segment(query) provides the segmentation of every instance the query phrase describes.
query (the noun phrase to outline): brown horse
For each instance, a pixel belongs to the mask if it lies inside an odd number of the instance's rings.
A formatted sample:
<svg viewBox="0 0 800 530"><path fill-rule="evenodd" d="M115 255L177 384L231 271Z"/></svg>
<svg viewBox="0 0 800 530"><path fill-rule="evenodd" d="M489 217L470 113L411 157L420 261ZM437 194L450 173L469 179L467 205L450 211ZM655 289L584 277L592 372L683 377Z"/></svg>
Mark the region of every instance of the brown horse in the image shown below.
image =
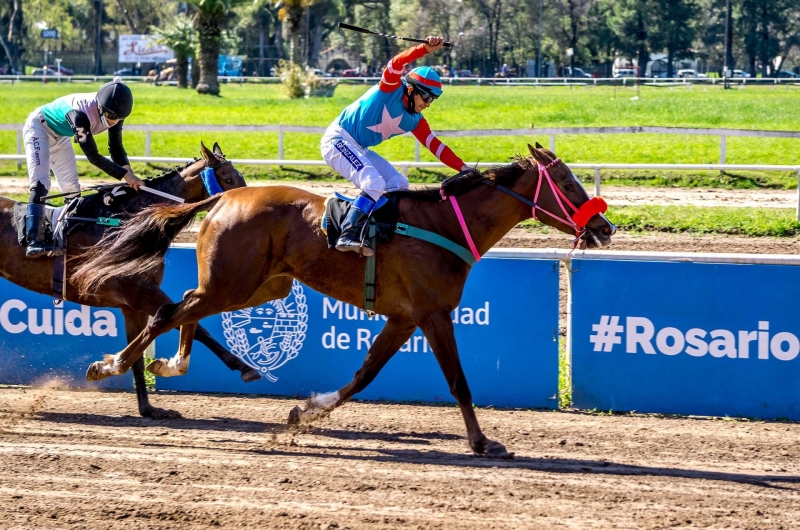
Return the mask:
<svg viewBox="0 0 800 530"><path fill-rule="evenodd" d="M124 373L158 335L177 326L181 326L179 351L171 360L157 359L147 369L159 375L179 375L187 370L191 345L191 332L199 320L209 315L249 307L289 296L293 277L324 294L363 308L365 259L355 254L329 251L319 223L325 212L323 198L289 186L236 190L191 206L170 206L152 209L121 230L129 232L122 238L133 241L152 231L174 234L199 210L214 205L202 226L197 245L200 286L187 292L182 303L163 306L146 329L119 355L91 365L86 377L93 380ZM323 416L365 388L419 326L428 340L465 419L470 447L477 454L493 457L511 457L503 445L484 436L479 426L457 351L451 312L458 306L470 268L466 261L444 248L419 239L397 235L377 253L376 312L389 317L352 381L335 393L313 397L306 412L296 407L289 416L290 424ZM399 213L401 222L430 231L466 246L470 239L458 220L452 204L442 201L441 193L457 197L477 253L484 254L514 226L532 216L532 205L546 224L572 234L577 227L582 246L594 247L607 245L616 228L597 211L589 214L584 206L603 201L590 198L568 167L539 145L530 147L531 157L481 173L475 171L447 180L440 189L400 192ZM82 268L78 284L87 290L106 278L96 274L95 264L112 264L119 247L116 239ZM125 259L161 260L141 247L135 257L131 251ZM565 206L570 205L577 213L566 213Z"/></svg>
<svg viewBox="0 0 800 530"><path fill-rule="evenodd" d="M127 339L132 340L144 329L148 320L163 305L172 302L159 286L163 275L163 263L152 262L147 269L137 269L126 264L120 264L119 275L111 274L90 291L80 295L71 273L83 261L86 250L99 242L107 230L101 225L92 224L70 233L64 296L69 300L83 305L120 308L124 316ZM53 295L54 258L28 259L25 255L25 248L19 245L13 219L14 201L0 196L0 276L24 288L46 295ZM191 203L210 197L199 174L207 167L212 168L223 190L246 186L244 179L215 143L212 152L201 143L202 158L186 164L182 169L145 181L147 186L182 198ZM94 212L95 217L124 217L141 211L146 207L170 200L145 192L139 192L127 200L120 198L110 206L105 205L101 194L85 197L83 208ZM243 363L221 345L202 327L198 327L195 337L222 359L229 368L240 371L246 381L258 379L259 374ZM158 418L181 416L176 412L155 407L149 403L144 377L144 362L137 360L133 367L140 415ZM109 236L113 238L117 232L109 231Z"/></svg>

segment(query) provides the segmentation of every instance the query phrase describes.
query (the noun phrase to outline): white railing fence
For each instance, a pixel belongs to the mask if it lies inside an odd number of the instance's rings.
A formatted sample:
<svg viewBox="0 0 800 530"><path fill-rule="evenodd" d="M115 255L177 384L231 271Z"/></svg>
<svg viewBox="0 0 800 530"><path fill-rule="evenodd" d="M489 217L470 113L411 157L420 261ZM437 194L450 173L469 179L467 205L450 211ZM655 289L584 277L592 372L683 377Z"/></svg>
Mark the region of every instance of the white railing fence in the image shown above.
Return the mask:
<svg viewBox="0 0 800 530"><path fill-rule="evenodd" d="M476 77L442 77L443 83L452 86L477 86L508 87L519 86L540 87L567 86L580 87L603 86L627 88L632 87L681 87L689 88L694 85L711 86L723 86L725 82L724 78L713 77L659 78L645 77L639 78L626 76L613 78L551 77L540 78L530 77L496 78ZM57 75L0 75L0 83L23 83L27 82L48 83L103 83L113 79L114 75L79 75L69 76ZM728 85L741 89L750 86L783 86L788 89L792 87L800 87L800 77L777 78L739 77L732 77L727 79ZM220 83L226 84L278 84L281 80L277 77L255 77L251 76L237 77L218 76ZM326 77L325 80L332 80L342 84L370 85L380 82L380 77L362 77ZM154 83L164 85L175 85L177 81L157 81L151 76L124 76L125 83Z"/></svg>
<svg viewBox="0 0 800 530"><path fill-rule="evenodd" d="M594 194L600 196L601 171L605 169L628 170L690 170L735 171L769 171L796 172L798 177L796 215L800 221L800 165L740 164L726 164L726 137L789 138L800 139L800 131L743 130L739 129L706 129L675 127L624 126L620 127L580 127L468 130L444 130L436 131L437 136L450 137L510 136L549 136L549 150L556 152L556 135L631 134L658 134L718 136L720 143L719 164L641 164L597 163L570 163L570 168L594 170ZM321 160L296 160L284 158L285 133L299 133L324 134L326 127L287 125L133 125L125 125L126 131L143 131L145 135L145 156L128 156L132 162L153 163L184 163L184 158L152 156L151 149L152 134L166 132L209 132L255 133L278 132L278 150L276 159L236 159L236 163L242 165L307 166L326 167L326 163ZM0 124L0 131L16 131L17 141L17 154L0 154L0 160L17 160L19 167L25 160L23 146L22 125ZM415 138L415 160L390 162L407 176L409 168L444 167L440 162L423 162L420 158L420 144ZM506 161L471 163L480 167L489 167L506 163ZM86 160L79 155L78 160Z"/></svg>

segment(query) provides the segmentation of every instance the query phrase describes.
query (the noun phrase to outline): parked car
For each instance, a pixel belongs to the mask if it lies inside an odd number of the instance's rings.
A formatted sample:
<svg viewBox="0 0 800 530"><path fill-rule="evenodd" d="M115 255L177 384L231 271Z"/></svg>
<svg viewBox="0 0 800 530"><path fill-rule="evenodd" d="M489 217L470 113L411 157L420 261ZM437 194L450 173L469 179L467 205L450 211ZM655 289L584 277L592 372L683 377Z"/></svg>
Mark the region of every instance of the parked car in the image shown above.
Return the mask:
<svg viewBox="0 0 800 530"><path fill-rule="evenodd" d="M800 77L800 75L797 74L793 72L784 70L781 70L776 73L777 78L796 78Z"/></svg>
<svg viewBox="0 0 800 530"><path fill-rule="evenodd" d="M614 78L633 77L637 77L637 71L634 69L618 69L613 75Z"/></svg>
<svg viewBox="0 0 800 530"><path fill-rule="evenodd" d="M564 76L566 77L589 78L593 77L580 68L576 67L574 69L574 74L571 67L564 67Z"/></svg>
<svg viewBox="0 0 800 530"><path fill-rule="evenodd" d="M679 69L677 72L677 78L706 78L709 77L705 74L699 73L693 69Z"/></svg>
<svg viewBox="0 0 800 530"><path fill-rule="evenodd" d="M134 69L132 68L127 67L121 69L114 72L112 73L116 76L132 76L137 75Z"/></svg>
<svg viewBox="0 0 800 530"><path fill-rule="evenodd" d="M36 76L55 76L57 75L55 70L48 68L37 68L32 71L31 75Z"/></svg>
<svg viewBox="0 0 800 530"><path fill-rule="evenodd" d="M748 78L752 76L749 73L742 70L736 69L735 68L732 72L732 77L735 77Z"/></svg>
<svg viewBox="0 0 800 530"><path fill-rule="evenodd" d="M62 75L71 76L75 74L75 72L71 69L66 68L62 66L61 65L60 70ZM53 65L48 65L46 68L53 70L54 72L58 72L58 69Z"/></svg>
<svg viewBox="0 0 800 530"><path fill-rule="evenodd" d="M315 76L320 77L331 77L331 74L324 71L320 69L312 69L312 72Z"/></svg>
<svg viewBox="0 0 800 530"><path fill-rule="evenodd" d="M472 71L468 70L455 70L454 73L454 77L473 77Z"/></svg>
<svg viewBox="0 0 800 530"><path fill-rule="evenodd" d="M341 77L357 77L360 75L357 69L347 69L342 71Z"/></svg>

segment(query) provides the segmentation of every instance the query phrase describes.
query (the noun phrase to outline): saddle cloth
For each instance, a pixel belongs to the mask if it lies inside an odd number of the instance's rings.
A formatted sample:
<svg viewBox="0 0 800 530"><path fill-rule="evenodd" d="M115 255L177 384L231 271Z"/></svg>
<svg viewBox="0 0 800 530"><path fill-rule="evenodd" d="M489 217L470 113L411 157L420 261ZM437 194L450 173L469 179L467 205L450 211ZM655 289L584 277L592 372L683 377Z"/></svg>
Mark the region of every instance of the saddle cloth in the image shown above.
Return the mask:
<svg viewBox="0 0 800 530"><path fill-rule="evenodd" d="M327 234L328 248L334 248L341 234L341 226L352 204L355 199L338 193L326 199L326 212L321 221L321 229ZM398 199L395 194L390 193L381 197L371 215L371 222L377 227L376 243L382 243L390 241L394 233L399 216Z"/></svg>

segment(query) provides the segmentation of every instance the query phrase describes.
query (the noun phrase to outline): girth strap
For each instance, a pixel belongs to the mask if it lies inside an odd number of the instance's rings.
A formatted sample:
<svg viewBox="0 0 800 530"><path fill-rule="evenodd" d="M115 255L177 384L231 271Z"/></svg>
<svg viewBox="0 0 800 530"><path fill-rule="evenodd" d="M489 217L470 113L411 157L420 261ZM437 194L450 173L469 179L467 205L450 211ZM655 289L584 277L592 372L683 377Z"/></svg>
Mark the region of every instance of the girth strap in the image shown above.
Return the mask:
<svg viewBox="0 0 800 530"><path fill-rule="evenodd" d="M455 254L463 260L471 267L476 263L476 260L470 251L454 242L436 233L412 226L402 223L397 223L395 230L396 233L426 241L446 249Z"/></svg>
<svg viewBox="0 0 800 530"><path fill-rule="evenodd" d="M469 250L436 233L402 223L396 223L395 233L429 242L446 249L457 255L471 267L475 264L476 260ZM375 314L376 282L377 228L374 221L370 218L368 225L368 237L374 251L373 255L366 258L364 301L364 309L370 317Z"/></svg>
<svg viewBox="0 0 800 530"><path fill-rule="evenodd" d="M377 227L375 221L370 217L368 221L367 233L366 237L369 241L373 250L373 254L366 258L365 279L365 285L364 296L365 300L364 309L370 317L375 314L375 305L376 291L375 287L376 267L377 233Z"/></svg>

